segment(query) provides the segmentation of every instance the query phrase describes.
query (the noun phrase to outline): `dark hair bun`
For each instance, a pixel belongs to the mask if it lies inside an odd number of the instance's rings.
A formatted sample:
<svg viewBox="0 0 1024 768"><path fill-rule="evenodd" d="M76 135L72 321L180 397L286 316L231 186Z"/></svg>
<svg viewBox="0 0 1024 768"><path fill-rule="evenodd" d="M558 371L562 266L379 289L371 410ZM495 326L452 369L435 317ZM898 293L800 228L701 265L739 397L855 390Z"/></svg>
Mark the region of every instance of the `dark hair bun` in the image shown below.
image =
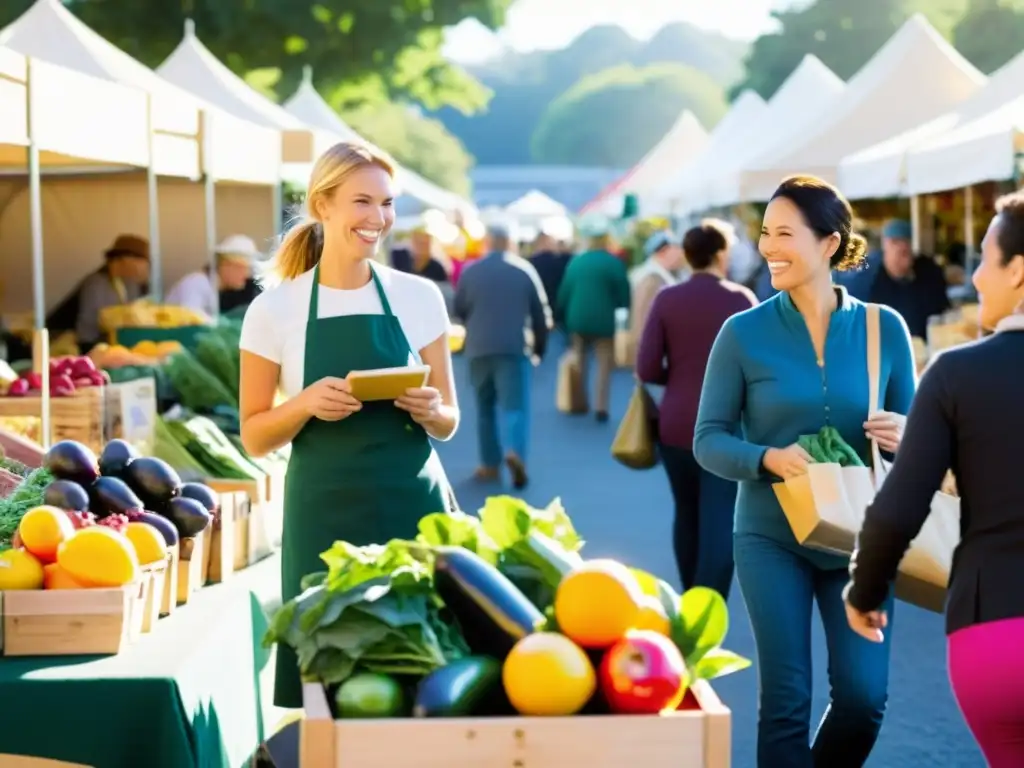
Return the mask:
<svg viewBox="0 0 1024 768"><path fill-rule="evenodd" d="M850 271L858 269L864 264L867 256L867 241L862 235L851 232L841 243L842 252L837 252L834 258L835 262L834 269L838 271Z"/></svg>

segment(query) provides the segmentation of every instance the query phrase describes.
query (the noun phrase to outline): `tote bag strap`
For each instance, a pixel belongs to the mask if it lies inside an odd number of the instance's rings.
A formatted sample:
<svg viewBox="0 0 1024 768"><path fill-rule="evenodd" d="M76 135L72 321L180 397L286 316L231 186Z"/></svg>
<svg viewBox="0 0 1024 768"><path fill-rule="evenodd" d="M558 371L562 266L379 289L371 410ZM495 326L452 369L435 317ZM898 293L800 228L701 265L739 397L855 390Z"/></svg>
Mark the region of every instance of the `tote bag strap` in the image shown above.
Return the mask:
<svg viewBox="0 0 1024 768"><path fill-rule="evenodd" d="M868 417L880 409L881 356L880 317L879 305L868 302L865 306L866 314L867 366L869 389L869 402ZM880 487L884 480L887 469L884 463L876 441L871 440L871 461L876 489Z"/></svg>

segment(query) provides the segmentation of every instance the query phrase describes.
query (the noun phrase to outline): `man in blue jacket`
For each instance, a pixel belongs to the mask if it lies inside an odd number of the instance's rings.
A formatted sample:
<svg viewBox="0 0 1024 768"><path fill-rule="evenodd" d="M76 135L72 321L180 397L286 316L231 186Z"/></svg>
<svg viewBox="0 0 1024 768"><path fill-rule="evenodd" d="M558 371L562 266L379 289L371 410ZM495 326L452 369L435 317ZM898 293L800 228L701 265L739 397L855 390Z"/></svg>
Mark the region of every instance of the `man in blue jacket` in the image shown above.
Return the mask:
<svg viewBox="0 0 1024 768"><path fill-rule="evenodd" d="M928 318L946 312L950 307L945 276L941 267L930 257L913 253L911 245L912 232L910 222L894 219L886 222L882 230L882 249L869 254L865 269L836 275L837 282L845 285L850 295L863 301L886 305L897 311L904 319L912 336L926 340Z"/></svg>

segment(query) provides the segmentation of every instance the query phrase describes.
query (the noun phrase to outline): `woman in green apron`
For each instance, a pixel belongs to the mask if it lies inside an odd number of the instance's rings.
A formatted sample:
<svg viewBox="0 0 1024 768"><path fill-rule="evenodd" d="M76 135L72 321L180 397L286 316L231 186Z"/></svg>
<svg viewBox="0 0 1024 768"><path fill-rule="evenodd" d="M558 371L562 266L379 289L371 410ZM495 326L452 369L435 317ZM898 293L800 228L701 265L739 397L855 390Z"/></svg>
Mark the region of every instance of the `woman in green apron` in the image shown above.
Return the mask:
<svg viewBox="0 0 1024 768"><path fill-rule="evenodd" d="M458 418L447 335L443 332L420 350L412 348L384 286L372 259L393 222L393 169L387 160L362 146L342 143L325 152L314 167L306 199L311 221L292 228L271 265L271 275L282 281L281 290L293 291L309 283L300 386L291 398L274 408L273 399L279 384L298 384L286 351L278 362L259 354L260 342L243 329L241 363L242 440L252 455L262 455L291 441L292 451L286 478L282 551L282 598L286 601L298 595L303 576L326 568L318 556L339 539L359 546L415 536L421 516L449 509L449 486L429 438L446 439L454 433ZM412 389L397 401L360 403L351 396L346 376L352 371L403 366L421 361L432 368L427 387ZM294 653L278 645L275 705L283 707L301 707L300 675ZM325 315L323 293L349 290L354 300L359 290L375 293L376 313ZM245 319L259 316L258 302L274 302L274 287L257 298ZM286 317L274 317L276 324L289 325ZM290 297L283 309L297 304Z"/></svg>

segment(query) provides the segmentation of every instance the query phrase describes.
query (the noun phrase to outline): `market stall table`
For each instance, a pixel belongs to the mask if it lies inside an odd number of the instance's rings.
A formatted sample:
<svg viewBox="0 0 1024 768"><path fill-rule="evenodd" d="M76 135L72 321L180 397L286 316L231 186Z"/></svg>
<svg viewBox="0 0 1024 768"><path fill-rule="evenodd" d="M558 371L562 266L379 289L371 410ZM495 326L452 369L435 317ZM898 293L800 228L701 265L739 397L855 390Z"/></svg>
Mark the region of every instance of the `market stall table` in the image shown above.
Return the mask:
<svg viewBox="0 0 1024 768"><path fill-rule="evenodd" d="M0 753L22 754L81 763L97 768L243 768L264 738L258 676L269 655L259 647L267 622L254 590L254 579L242 571L233 581L201 590L185 608L160 621L155 630L120 655L107 657L64 657L0 658Z"/></svg>

